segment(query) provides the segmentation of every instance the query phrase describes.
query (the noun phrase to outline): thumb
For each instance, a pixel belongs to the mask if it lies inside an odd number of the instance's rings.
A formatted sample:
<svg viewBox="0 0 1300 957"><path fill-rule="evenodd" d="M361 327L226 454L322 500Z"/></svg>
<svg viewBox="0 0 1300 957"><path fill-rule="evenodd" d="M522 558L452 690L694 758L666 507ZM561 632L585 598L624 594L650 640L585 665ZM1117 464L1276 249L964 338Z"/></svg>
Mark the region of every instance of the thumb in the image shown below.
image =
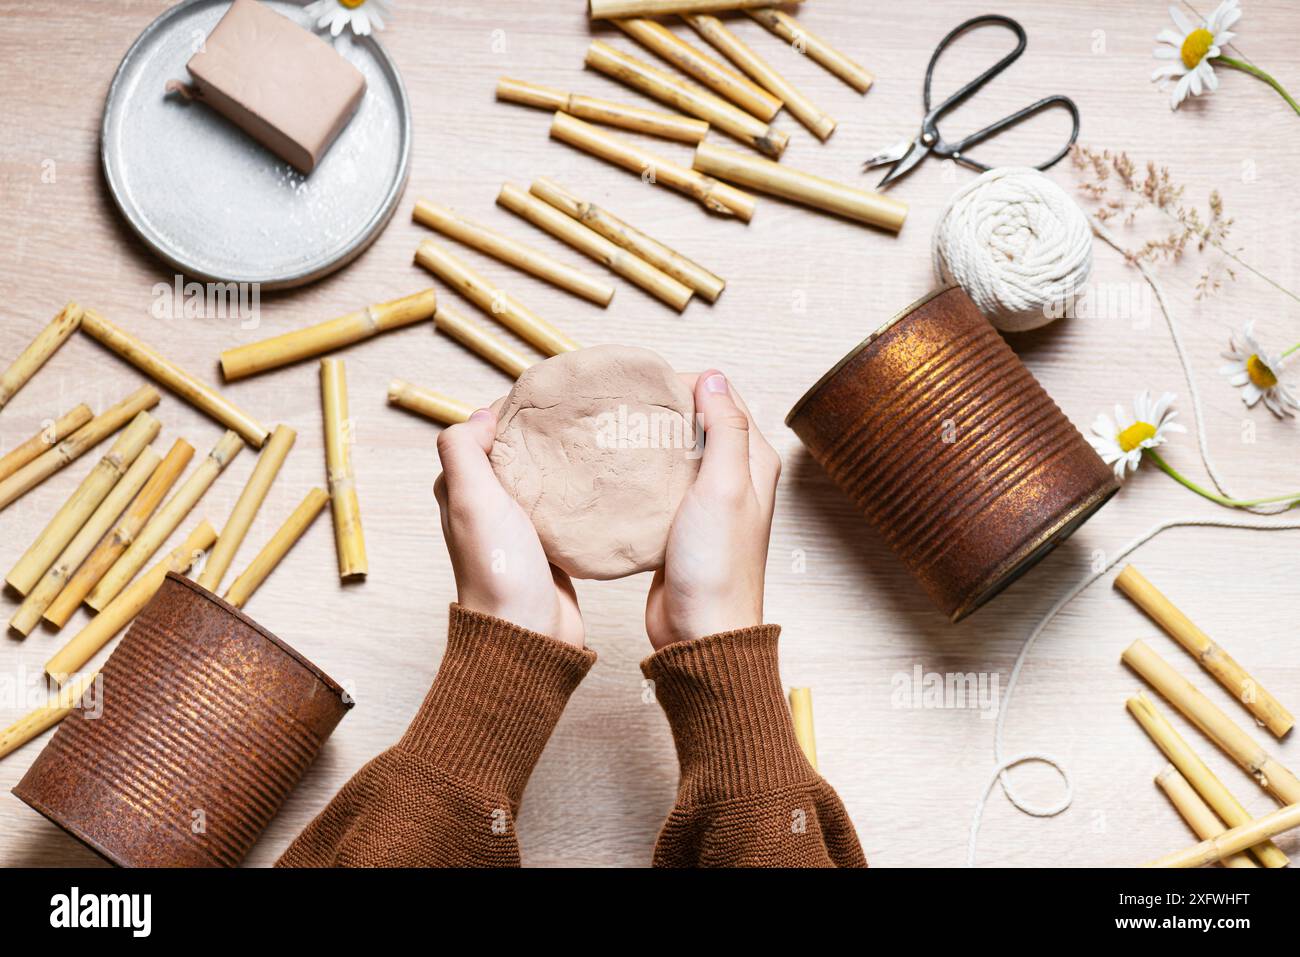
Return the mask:
<svg viewBox="0 0 1300 957"><path fill-rule="evenodd" d="M702 418L705 442L699 479L719 489L737 488L751 484L749 466L749 419L734 401L727 378L718 370L709 370L700 375L695 385L695 399L696 411Z"/></svg>
<svg viewBox="0 0 1300 957"><path fill-rule="evenodd" d="M437 447L443 471L443 479L450 497L455 498L457 493L486 481L496 481L487 456L493 445L497 422L496 414L486 409L479 409L465 422L448 427L438 436Z"/></svg>

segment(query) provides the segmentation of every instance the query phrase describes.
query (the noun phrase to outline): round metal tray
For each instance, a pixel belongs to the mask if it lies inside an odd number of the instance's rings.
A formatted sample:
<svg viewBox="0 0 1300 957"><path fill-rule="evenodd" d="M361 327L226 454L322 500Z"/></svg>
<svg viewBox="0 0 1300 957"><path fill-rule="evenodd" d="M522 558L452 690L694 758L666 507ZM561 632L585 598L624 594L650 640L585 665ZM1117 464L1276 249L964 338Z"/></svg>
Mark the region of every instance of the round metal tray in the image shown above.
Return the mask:
<svg viewBox="0 0 1300 957"><path fill-rule="evenodd" d="M391 218L408 176L412 130L409 102L396 66L373 36L339 44L338 50L364 74L368 88L355 115L310 176L297 172L205 105L165 93L168 80L188 81L186 62L229 7L229 0L190 0L163 13L139 37L124 57L107 95L101 131L101 156L108 187L123 217L155 253L184 274L198 279L256 283L269 290L303 284L343 266L368 246ZM267 5L307 27L301 4L287 0L268 0Z"/></svg>

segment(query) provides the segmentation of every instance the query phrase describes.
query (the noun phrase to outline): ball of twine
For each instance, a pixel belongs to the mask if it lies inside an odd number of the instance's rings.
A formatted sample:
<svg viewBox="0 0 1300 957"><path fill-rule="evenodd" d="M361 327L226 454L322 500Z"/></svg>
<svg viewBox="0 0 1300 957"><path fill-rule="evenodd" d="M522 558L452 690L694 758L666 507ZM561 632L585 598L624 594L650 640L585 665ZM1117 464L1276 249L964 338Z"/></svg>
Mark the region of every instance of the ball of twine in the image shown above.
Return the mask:
<svg viewBox="0 0 1300 957"><path fill-rule="evenodd" d="M1022 331L1043 326L1062 314L1067 303L1079 294L1092 265L1092 232L1084 213L1065 191L1037 169L1018 167L1004 167L987 171L955 193L937 225L933 243L934 268L939 281L959 283L993 325L1003 331Z"/></svg>

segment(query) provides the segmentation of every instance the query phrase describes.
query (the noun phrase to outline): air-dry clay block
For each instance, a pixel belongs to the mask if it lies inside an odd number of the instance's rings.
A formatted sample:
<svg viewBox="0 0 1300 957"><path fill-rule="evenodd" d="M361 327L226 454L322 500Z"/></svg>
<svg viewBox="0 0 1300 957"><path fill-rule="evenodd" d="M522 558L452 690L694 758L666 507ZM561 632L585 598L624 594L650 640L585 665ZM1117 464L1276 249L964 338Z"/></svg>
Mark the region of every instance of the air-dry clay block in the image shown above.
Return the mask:
<svg viewBox="0 0 1300 957"><path fill-rule="evenodd" d="M699 470L699 451L695 442L693 393L655 352L636 347L605 345L564 353L530 367L520 376L501 409L491 460L498 478L531 517L550 562L578 579L612 579L662 567L669 528L680 502Z"/></svg>

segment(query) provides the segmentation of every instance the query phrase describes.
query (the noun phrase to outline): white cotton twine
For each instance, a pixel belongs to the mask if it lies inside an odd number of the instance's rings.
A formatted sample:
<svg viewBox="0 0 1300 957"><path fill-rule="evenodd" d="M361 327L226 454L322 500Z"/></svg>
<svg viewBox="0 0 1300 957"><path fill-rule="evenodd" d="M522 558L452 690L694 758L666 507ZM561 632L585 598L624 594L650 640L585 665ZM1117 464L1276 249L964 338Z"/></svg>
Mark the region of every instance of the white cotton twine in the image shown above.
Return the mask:
<svg viewBox="0 0 1300 957"><path fill-rule="evenodd" d="M1081 208L1062 188L1038 170L1024 167L1002 167L986 172L956 192L939 220L933 239L934 270L941 283L957 282L996 328L1010 333L1041 327L1061 315L1089 277L1092 263L1092 230Z"/></svg>

